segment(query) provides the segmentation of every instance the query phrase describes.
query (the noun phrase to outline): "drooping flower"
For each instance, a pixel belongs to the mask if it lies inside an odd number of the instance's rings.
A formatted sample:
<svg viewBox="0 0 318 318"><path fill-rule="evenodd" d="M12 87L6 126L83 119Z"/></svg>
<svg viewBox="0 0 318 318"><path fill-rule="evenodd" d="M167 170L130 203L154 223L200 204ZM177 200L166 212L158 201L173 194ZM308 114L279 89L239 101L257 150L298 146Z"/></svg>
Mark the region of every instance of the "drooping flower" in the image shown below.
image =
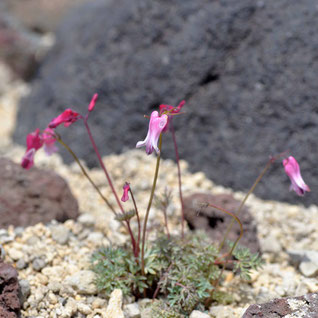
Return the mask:
<svg viewBox="0 0 318 318"><path fill-rule="evenodd" d="M43 146L43 140L40 134L40 130L37 128L35 131L27 135L26 141L27 147L26 152L22 159L21 166L26 169L30 169L33 166L34 162L34 158L35 152Z"/></svg>
<svg viewBox="0 0 318 318"><path fill-rule="evenodd" d="M144 141L140 141L136 143L136 148L140 148L144 146L146 147L146 153L149 155L155 150L158 155L160 153L160 151L157 144L158 144L158 140L168 121L168 116L164 113L161 117L157 111L153 111L150 118L149 126L147 135Z"/></svg>
<svg viewBox="0 0 318 318"><path fill-rule="evenodd" d="M27 150L25 154L22 159L21 165L23 168L28 170L29 169L34 165L34 156L36 151L35 148L30 148L32 149Z"/></svg>
<svg viewBox="0 0 318 318"><path fill-rule="evenodd" d="M89 112L93 111L94 108L98 97L98 95L99 94L95 93L92 98L88 107L88 110Z"/></svg>
<svg viewBox="0 0 318 318"><path fill-rule="evenodd" d="M307 190L308 193L309 192L311 191L308 185L306 185L301 175L299 165L295 158L291 156L289 156L289 157L283 160L283 163L285 171L291 182L290 190L294 190L299 196L303 196Z"/></svg>
<svg viewBox="0 0 318 318"><path fill-rule="evenodd" d="M174 107L174 106L162 104L159 106L160 114L167 114L168 116L168 122L163 131L165 132L166 131L169 129L169 125L172 119L174 113L175 114L176 114L180 112L185 103L184 99L183 101L180 102L178 106Z"/></svg>
<svg viewBox="0 0 318 318"><path fill-rule="evenodd" d="M49 156L58 151L58 149L55 145L56 140L54 132L54 130L50 128L46 128L42 134L42 138L44 143L44 150L46 153Z"/></svg>
<svg viewBox="0 0 318 318"><path fill-rule="evenodd" d="M71 124L75 122L80 118L80 114L76 112L71 109L67 109L57 117L53 119L50 123L48 127L51 128L55 128L61 124L64 123L64 126L67 127L71 125Z"/></svg>
<svg viewBox="0 0 318 318"><path fill-rule="evenodd" d="M128 199L129 201L128 191L129 193L130 187L130 186L128 182L126 182L123 187L123 191L124 191L122 196L121 201L126 202Z"/></svg>

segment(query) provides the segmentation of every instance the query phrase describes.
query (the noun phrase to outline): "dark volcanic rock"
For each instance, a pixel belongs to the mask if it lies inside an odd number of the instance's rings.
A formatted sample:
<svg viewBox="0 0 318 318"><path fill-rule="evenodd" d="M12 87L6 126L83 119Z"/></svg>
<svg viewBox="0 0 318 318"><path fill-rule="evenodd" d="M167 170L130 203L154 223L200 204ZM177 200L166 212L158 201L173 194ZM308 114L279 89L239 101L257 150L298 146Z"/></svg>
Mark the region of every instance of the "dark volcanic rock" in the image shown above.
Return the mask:
<svg viewBox="0 0 318 318"><path fill-rule="evenodd" d="M248 307L242 318L274 318L287 317L295 317L314 318L318 318L318 293L312 293L300 297L275 299L267 303L259 305L255 304Z"/></svg>
<svg viewBox="0 0 318 318"><path fill-rule="evenodd" d="M0 6L0 60L4 61L8 65L9 65L16 75L26 80L30 79L35 73L39 64L51 45L42 36L23 27L15 17L11 16L5 8L5 4L1 1Z"/></svg>
<svg viewBox="0 0 318 318"><path fill-rule="evenodd" d="M202 204L206 203L210 203L231 212L235 213L240 205L240 201L235 200L232 195L223 194L219 195L213 195L201 193L195 193L184 198L185 217L191 229L203 230L208 234L210 238L217 242L221 242L228 226L233 218L229 215L213 208L209 207L202 207ZM249 248L253 252L260 252L260 246L258 241L256 223L246 207L244 206L239 217L244 229L244 234L242 238L239 242L240 244ZM236 221L229 234L228 239L234 242L238 237L240 233L240 228Z"/></svg>
<svg viewBox="0 0 318 318"><path fill-rule="evenodd" d="M6 8L7 12L18 19L26 28L34 31L40 33L53 32L61 20L71 8L79 4L84 2L86 0L56 0L52 1L42 0L30 0L26 1L14 0L1 0L3 4Z"/></svg>
<svg viewBox="0 0 318 318"><path fill-rule="evenodd" d="M78 205L69 188L65 181L59 176L52 172L33 168L30 170L24 170L18 165L7 159L0 158L0 212L1 216L0 221L0 228L9 226L11 224L15 226L24 226L33 225L39 222L46 223L53 219L63 222L68 219L75 219L78 215Z"/></svg>
<svg viewBox="0 0 318 318"><path fill-rule="evenodd" d="M50 120L67 107L71 106L84 112L93 93L98 92L100 97L96 110L91 119L94 134L104 154L121 151L126 148L134 148L137 141L145 137L148 124L142 115L147 114L161 103L174 104L186 98L185 114L175 119L181 157L189 161L191 169L203 171L216 182L240 190L245 190L250 187L266 163L268 157L289 149L300 163L305 180L314 192L318 185L318 169L315 170L318 145L318 117L316 104L318 99L316 76L318 72L317 38L318 11L314 0L295 1L283 0L254 1L250 0L234 1L230 0L214 1L203 0L189 1L178 0L164 1L99 0L91 2L67 18L57 34L57 44L46 60L33 87L31 95L21 103L15 139L24 144L25 135L36 127L45 127ZM289 182L279 162L255 190L263 198L299 202L299 197L288 192ZM79 155L91 165L96 165L96 160L90 147L82 147L87 139L83 128L77 123L67 131L67 140ZM174 158L173 145L168 135L164 140L163 156ZM301 201L306 204L318 203L318 196L308 195Z"/></svg>
<svg viewBox="0 0 318 318"><path fill-rule="evenodd" d="M20 316L20 310L21 306L19 298L19 285L17 275L17 271L11 265L4 263L0 259L0 318L15 318Z"/></svg>

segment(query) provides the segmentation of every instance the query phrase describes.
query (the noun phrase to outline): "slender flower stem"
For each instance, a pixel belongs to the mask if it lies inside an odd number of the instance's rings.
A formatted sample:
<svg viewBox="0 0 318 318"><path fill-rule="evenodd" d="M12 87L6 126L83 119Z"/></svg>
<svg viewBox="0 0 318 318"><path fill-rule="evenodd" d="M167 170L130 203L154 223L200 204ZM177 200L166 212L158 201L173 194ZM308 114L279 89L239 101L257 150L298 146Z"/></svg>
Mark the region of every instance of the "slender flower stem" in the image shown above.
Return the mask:
<svg viewBox="0 0 318 318"><path fill-rule="evenodd" d="M100 196L106 204L117 217L117 214L115 210L111 204L110 204L106 198L101 192L100 190L90 177L83 166L80 161L76 155L68 145L64 143L60 136L57 136L56 140L70 153L76 162L79 166L83 174L88 180Z"/></svg>
<svg viewBox="0 0 318 318"><path fill-rule="evenodd" d="M129 191L131 195L135 210L138 224L138 235L136 247L139 255L139 248L141 232L141 226L139 214L137 206L133 193L131 189L131 187L129 187Z"/></svg>
<svg viewBox="0 0 318 318"><path fill-rule="evenodd" d="M123 215L124 214L125 214L123 207L120 201L116 191L114 187L105 165L102 160L102 158L100 154L92 134L87 122L88 116L86 116L83 120L86 129L88 134L94 150L98 158L101 167L104 172L107 179L109 185L114 195L118 205ZM133 251L135 256L137 256L136 242L130 226L130 223L127 219L125 222L127 226L128 231L131 238L132 245Z"/></svg>
<svg viewBox="0 0 318 318"><path fill-rule="evenodd" d="M143 226L142 246L141 257L141 270L143 275L145 275L144 266L144 255L145 241L147 225L149 214L153 199L156 186L156 184L158 177L160 162L161 151L162 145L162 134L160 134L159 143L158 147L160 151L160 152L157 157L157 161L155 171L152 188L147 208Z"/></svg>
<svg viewBox="0 0 318 318"><path fill-rule="evenodd" d="M230 251L230 252L220 257L215 260L215 264L219 264L220 263L220 259L224 257L225 258L222 269L217 279L214 284L214 288L211 293L211 297L217 288L219 284L219 282L225 269L225 267L227 263L227 258L231 256L231 255L238 243L241 238L242 238L243 234L244 233L242 224L239 218L233 213L226 210L222 208L209 203L207 203L205 204L216 209L229 215L233 218L233 221L235 221L239 224L240 228L240 234L238 238L237 238Z"/></svg>
<svg viewBox="0 0 318 318"><path fill-rule="evenodd" d="M250 195L255 189L257 185L261 180L274 161L276 159L272 158L267 162L267 163L265 167L262 171L261 173L255 181L254 183L248 192L245 196L240 205L236 213L237 217L239 215L243 207ZM228 236L231 230L234 223L234 221L233 219L227 228L227 229L223 239L219 246L219 252L221 251Z"/></svg>
<svg viewBox="0 0 318 318"><path fill-rule="evenodd" d="M242 224L240 220L237 216L237 214L235 214L222 208L210 203L207 203L205 204L216 209L231 216L233 219L233 221L235 221L239 224L240 228L240 234L239 236L232 247L231 251L227 254L226 254L227 256L232 253L236 246L238 242L242 237L244 232Z"/></svg>
<svg viewBox="0 0 318 318"><path fill-rule="evenodd" d="M173 122L171 119L170 124L171 132L175 150L176 159L178 171L178 176L179 190L179 194L181 206L181 214L182 218L181 227L181 231L182 239L184 239L184 225L185 221L184 208L184 204L182 192L181 172L180 165L180 161L178 149L176 139L175 132L173 124Z"/></svg>
<svg viewBox="0 0 318 318"><path fill-rule="evenodd" d="M110 187L111 187L111 189L118 205L123 214L124 212L124 210L122 205L120 201L116 191L114 187L111 179L108 173L105 165L102 160L102 158L100 154L94 139L93 137L86 118L84 118L83 121L91 142L94 150L97 156L101 167L104 172Z"/></svg>

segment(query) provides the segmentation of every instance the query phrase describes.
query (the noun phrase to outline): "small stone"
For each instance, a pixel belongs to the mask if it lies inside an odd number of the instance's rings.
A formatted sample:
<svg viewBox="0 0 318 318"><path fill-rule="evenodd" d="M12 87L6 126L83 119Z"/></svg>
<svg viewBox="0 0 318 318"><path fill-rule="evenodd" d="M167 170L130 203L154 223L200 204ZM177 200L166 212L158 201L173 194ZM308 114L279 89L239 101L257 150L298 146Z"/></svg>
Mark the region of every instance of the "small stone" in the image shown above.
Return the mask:
<svg viewBox="0 0 318 318"><path fill-rule="evenodd" d="M290 262L291 264L295 266L299 266L300 263L304 260L305 256L305 251L303 250L293 250L289 249L291 250L287 250L288 256L289 254Z"/></svg>
<svg viewBox="0 0 318 318"><path fill-rule="evenodd" d="M58 278L62 276L64 272L65 269L61 266L60 266L56 265L58 266L46 267L44 268L42 272L45 275L51 278L54 277L58 277Z"/></svg>
<svg viewBox="0 0 318 318"><path fill-rule="evenodd" d="M91 313L92 311L90 307L90 306L87 305L82 303L78 303L77 306L79 312L85 315L87 315Z"/></svg>
<svg viewBox="0 0 318 318"><path fill-rule="evenodd" d="M46 263L42 258L35 258L32 263L32 266L35 271L39 271L45 267Z"/></svg>
<svg viewBox="0 0 318 318"><path fill-rule="evenodd" d="M140 318L141 316L140 310L138 304L139 303L133 303L131 304L127 304L124 309L126 314L127 314L128 318Z"/></svg>
<svg viewBox="0 0 318 318"><path fill-rule="evenodd" d="M95 217L93 215L86 213L81 215L80 215L78 219L78 223L79 222L88 227L90 227L94 226L96 221L95 222Z"/></svg>
<svg viewBox="0 0 318 318"><path fill-rule="evenodd" d="M82 232L83 228L83 225L82 224L77 222L77 223L74 224L70 230L71 230L73 234L77 236L78 235Z"/></svg>
<svg viewBox="0 0 318 318"><path fill-rule="evenodd" d="M72 317L75 313L77 310L77 305L76 301L72 298L69 298L67 301L67 302L64 308L65 308L63 314L67 317Z"/></svg>
<svg viewBox="0 0 318 318"><path fill-rule="evenodd" d="M62 225L59 225L52 227L51 231L52 233L52 239L58 243L62 245L65 245L68 241L70 236L70 232L69 229L68 229Z"/></svg>
<svg viewBox="0 0 318 318"><path fill-rule="evenodd" d="M89 270L82 270L68 277L65 281L68 285L75 289L78 293L83 294L96 294L98 290L97 289L95 282L96 277L95 276L94 272L93 272Z"/></svg>
<svg viewBox="0 0 318 318"><path fill-rule="evenodd" d="M279 241L274 236L268 235L267 237L260 242L262 251L265 252L276 254L280 253L282 251L282 247Z"/></svg>
<svg viewBox="0 0 318 318"><path fill-rule="evenodd" d="M18 226L18 228L17 226L14 230L16 237L22 237L23 234L25 230L23 227Z"/></svg>
<svg viewBox="0 0 318 318"><path fill-rule="evenodd" d="M8 236L9 235L7 230L5 229L0 229L0 238L4 236Z"/></svg>
<svg viewBox="0 0 318 318"><path fill-rule="evenodd" d="M304 282L300 282L297 287L295 293L296 296L300 296L306 294L310 292L307 286Z"/></svg>
<svg viewBox="0 0 318 318"><path fill-rule="evenodd" d="M196 310L195 310L190 314L189 318L211 318L210 315Z"/></svg>
<svg viewBox="0 0 318 318"><path fill-rule="evenodd" d="M48 289L52 291L54 293L58 293L60 290L62 286L62 284L58 282L54 281L52 283L51 281L48 285Z"/></svg>
<svg viewBox="0 0 318 318"><path fill-rule="evenodd" d="M20 270L21 270L27 267L27 264L23 258L21 258L21 260L20 258L16 264L16 268Z"/></svg>
<svg viewBox="0 0 318 318"><path fill-rule="evenodd" d="M314 251L310 250L306 252L306 257L312 262L316 264L318 264L318 252L316 251Z"/></svg>
<svg viewBox="0 0 318 318"><path fill-rule="evenodd" d="M48 284L48 280L47 276L44 275L40 273L37 275L37 278L40 284L42 285L46 285Z"/></svg>
<svg viewBox="0 0 318 318"><path fill-rule="evenodd" d="M313 277L317 275L318 275L318 253L317 251L307 250L288 250L288 255L289 253L290 260L293 265L298 266L299 264L299 269L302 274L303 275L307 277Z"/></svg>
<svg viewBox="0 0 318 318"><path fill-rule="evenodd" d="M314 263L309 261L310 262L302 262L299 267L300 272L306 277L316 277L314 276L318 275L318 264Z"/></svg>
<svg viewBox="0 0 318 318"><path fill-rule="evenodd" d="M6 244L12 242L14 240L14 236L13 236L6 234L0 234L0 244Z"/></svg>
<svg viewBox="0 0 318 318"><path fill-rule="evenodd" d="M106 317L109 318L124 318L124 314L122 310L122 305L123 297L122 290L118 289L116 289L111 293L109 303L106 312Z"/></svg>
<svg viewBox="0 0 318 318"><path fill-rule="evenodd" d="M20 289L20 298L22 305L30 295L31 290L30 289L30 285L28 281L29 280L21 280L19 281Z"/></svg>
<svg viewBox="0 0 318 318"><path fill-rule="evenodd" d="M219 306L212 306L209 310L209 311L212 316L212 317L219 318L232 318L234 315L233 309L227 306L217 305ZM200 317L202 316L189 316L192 318L196 317ZM203 318L207 317L207 316L203 316L201 317Z"/></svg>
<svg viewBox="0 0 318 318"><path fill-rule="evenodd" d="M30 246L31 246L39 244L40 240L40 238L38 236L34 235L32 235L32 236L28 238L26 243Z"/></svg>
<svg viewBox="0 0 318 318"><path fill-rule="evenodd" d="M71 286L67 284L62 284L59 292L60 295L66 297L75 297L77 293L72 287L73 286Z"/></svg>
<svg viewBox="0 0 318 318"><path fill-rule="evenodd" d="M92 308L95 309L102 308L106 306L106 300L99 298L95 299L92 303Z"/></svg>
<svg viewBox="0 0 318 318"><path fill-rule="evenodd" d="M5 250L1 244L0 245L0 259L4 259L5 258L6 254Z"/></svg>
<svg viewBox="0 0 318 318"><path fill-rule="evenodd" d="M56 296L51 290L48 294L47 298L48 298L49 303L55 305L58 301L57 297Z"/></svg>
<svg viewBox="0 0 318 318"><path fill-rule="evenodd" d="M22 251L18 250L15 248L9 248L7 251L9 256L12 260L17 261L22 258L23 258L24 255Z"/></svg>
<svg viewBox="0 0 318 318"><path fill-rule="evenodd" d="M36 289L34 293L34 301L35 307L38 307L38 305L42 300L45 296L44 291L41 289Z"/></svg>
<svg viewBox="0 0 318 318"><path fill-rule="evenodd" d="M100 232L93 232L89 234L86 240L89 242L93 243L95 245L101 245L104 237L102 233Z"/></svg>

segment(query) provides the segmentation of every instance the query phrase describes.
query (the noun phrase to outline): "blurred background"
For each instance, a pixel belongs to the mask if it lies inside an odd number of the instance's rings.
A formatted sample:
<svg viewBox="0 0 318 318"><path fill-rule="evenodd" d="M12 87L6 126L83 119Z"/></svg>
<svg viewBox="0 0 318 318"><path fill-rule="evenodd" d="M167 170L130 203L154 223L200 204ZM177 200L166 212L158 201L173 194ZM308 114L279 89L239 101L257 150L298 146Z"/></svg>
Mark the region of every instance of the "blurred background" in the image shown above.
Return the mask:
<svg viewBox="0 0 318 318"><path fill-rule="evenodd" d="M317 190L318 100L318 3L314 0L293 1L287 0L116 0L0 0L0 94L7 94L12 87L10 81L22 81L27 87L19 104L16 121L12 129L13 141L24 145L26 134L38 127L44 129L51 119L68 107L84 112L93 94L98 92L99 100L90 120L97 142L103 154L120 153L135 147L136 142L145 138L149 121L142 115L149 114L161 104L176 105L185 99L184 114L174 119L181 158L187 160L192 171L202 171L216 183L243 191L248 190L267 162L269 157L288 150L300 163L304 179L313 192L300 200L295 193L289 193L289 181L283 170L281 160L277 161L255 191L261 198L308 204L318 204ZM69 129L59 129L65 139L82 159L91 167L97 164L83 127L76 123ZM163 157L175 159L171 135L165 134L163 142ZM65 162L71 162L71 158L62 151ZM8 124L4 116L1 124Z"/></svg>

